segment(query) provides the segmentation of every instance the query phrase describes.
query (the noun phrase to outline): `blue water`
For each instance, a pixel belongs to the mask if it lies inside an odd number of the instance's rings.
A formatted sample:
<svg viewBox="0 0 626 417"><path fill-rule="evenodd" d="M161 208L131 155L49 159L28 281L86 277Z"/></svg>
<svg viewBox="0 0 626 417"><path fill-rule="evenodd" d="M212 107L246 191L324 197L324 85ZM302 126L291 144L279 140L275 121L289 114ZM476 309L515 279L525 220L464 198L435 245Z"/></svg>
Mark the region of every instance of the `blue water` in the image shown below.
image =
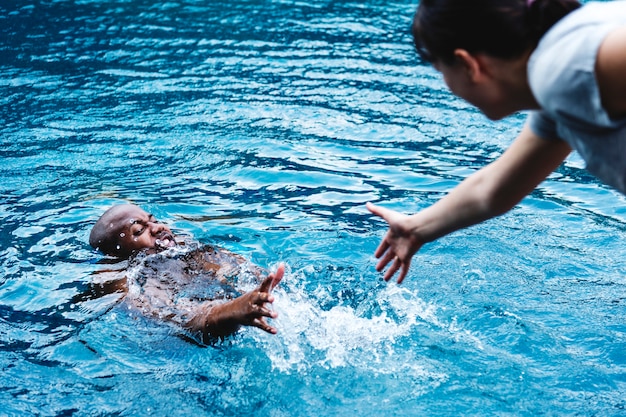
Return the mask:
<svg viewBox="0 0 626 417"><path fill-rule="evenodd" d="M426 245L416 258L403 286L382 282L372 256L386 227L364 209L369 200L408 213L430 205L466 176L493 159L508 145L526 117L521 114L495 124L448 92L435 70L417 61L408 30L415 5L413 1L182 0L164 3L144 0L13 0L0 3L0 264L0 414L10 416L126 416L249 415L272 416L613 416L626 415L626 299L625 198L588 176L576 154L509 214ZM105 265L87 243L90 227L107 207L126 200L140 205L180 232L235 251L266 269L285 261L288 271L276 295L278 336L248 328L217 346L202 347L185 340L170 326L136 315L113 295L75 302Z"/></svg>

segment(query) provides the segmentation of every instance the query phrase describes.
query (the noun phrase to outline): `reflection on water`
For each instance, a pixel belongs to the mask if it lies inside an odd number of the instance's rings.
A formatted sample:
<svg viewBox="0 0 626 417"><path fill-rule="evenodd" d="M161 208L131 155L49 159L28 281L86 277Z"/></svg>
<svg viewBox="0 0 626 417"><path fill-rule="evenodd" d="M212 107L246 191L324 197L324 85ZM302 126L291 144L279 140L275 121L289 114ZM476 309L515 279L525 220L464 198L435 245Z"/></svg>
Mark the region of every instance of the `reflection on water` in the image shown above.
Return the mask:
<svg viewBox="0 0 626 417"><path fill-rule="evenodd" d="M589 176L575 155L510 214L426 246L402 287L380 281L371 256L385 227L364 210L366 200L408 212L427 206L469 174L498 155L524 120L523 114L495 124L449 94L434 69L419 64L408 33L414 2L352 1L180 1L160 3L139 0L17 1L0 3L0 121L0 195L0 365L3 374L0 397L6 415L167 414L260 415L524 415L551 414L620 415L626 406L625 306L624 233L624 199ZM200 241L222 245L268 269L284 260L290 270L276 295L280 334L274 337L249 329L216 347L200 348L180 338L167 327L132 313L113 297L73 303L104 266L86 244L89 228L106 207L122 200L137 203Z"/></svg>

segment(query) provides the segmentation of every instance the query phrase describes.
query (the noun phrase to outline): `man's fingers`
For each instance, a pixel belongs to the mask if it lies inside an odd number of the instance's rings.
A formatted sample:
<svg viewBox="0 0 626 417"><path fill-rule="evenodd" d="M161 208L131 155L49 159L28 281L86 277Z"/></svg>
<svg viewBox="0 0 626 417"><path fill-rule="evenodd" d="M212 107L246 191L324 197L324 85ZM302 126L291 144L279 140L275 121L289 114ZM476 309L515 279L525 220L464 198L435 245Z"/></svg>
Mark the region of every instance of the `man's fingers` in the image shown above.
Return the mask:
<svg viewBox="0 0 626 417"><path fill-rule="evenodd" d="M275 318L278 316L278 313L272 310L270 310L265 308L261 310L261 314L266 317L274 319Z"/></svg>
<svg viewBox="0 0 626 417"><path fill-rule="evenodd" d="M259 325L258 323L257 327L267 332L272 334L276 334L277 333L277 329L273 327L268 324L263 320L259 320Z"/></svg>
<svg viewBox="0 0 626 417"><path fill-rule="evenodd" d="M270 291L273 278L272 274L269 274L268 276L264 278L264 279L258 288L258 291L266 293Z"/></svg>
<svg viewBox="0 0 626 417"><path fill-rule="evenodd" d="M252 302L255 305L261 306L267 302L271 303L274 301L274 297L270 293L257 291L256 296Z"/></svg>
<svg viewBox="0 0 626 417"><path fill-rule="evenodd" d="M270 294L266 293L257 293L256 300L251 302L249 311L252 316L264 316L274 318L277 316L277 313L270 309L264 306L267 303L271 303L274 301L274 297Z"/></svg>
<svg viewBox="0 0 626 417"><path fill-rule="evenodd" d="M247 315L249 325L259 328L264 331L273 334L277 334L277 329L271 326L265 321L265 317L273 319L278 318L278 313L266 307L266 303L273 303L274 297L270 292L283 278L285 270L285 266L281 262L275 272L270 273L262 282L256 290L249 294L253 297L249 299L250 305Z"/></svg>
<svg viewBox="0 0 626 417"><path fill-rule="evenodd" d="M263 318L258 318L260 319L256 319L250 324L253 326L272 334L276 334L277 333L277 329L269 325Z"/></svg>
<svg viewBox="0 0 626 417"><path fill-rule="evenodd" d="M285 268L283 263L280 263L276 271L269 274L263 281L259 287L259 291L264 292L270 292L282 279L284 275Z"/></svg>
<svg viewBox="0 0 626 417"><path fill-rule="evenodd" d="M283 278L285 270L285 265L282 263L280 263L277 268L276 272L269 275L273 277L270 290L276 287L280 282Z"/></svg>

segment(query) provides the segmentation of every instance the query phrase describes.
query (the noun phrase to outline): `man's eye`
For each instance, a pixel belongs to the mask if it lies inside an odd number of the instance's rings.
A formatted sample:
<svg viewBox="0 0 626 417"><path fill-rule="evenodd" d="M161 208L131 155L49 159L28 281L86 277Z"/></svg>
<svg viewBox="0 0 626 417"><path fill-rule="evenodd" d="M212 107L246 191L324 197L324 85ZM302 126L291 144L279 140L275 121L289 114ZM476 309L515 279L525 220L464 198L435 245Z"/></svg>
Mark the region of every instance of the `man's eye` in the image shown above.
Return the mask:
<svg viewBox="0 0 626 417"><path fill-rule="evenodd" d="M134 236L138 236L142 234L144 232L145 228L140 228L142 229L136 229L133 233Z"/></svg>

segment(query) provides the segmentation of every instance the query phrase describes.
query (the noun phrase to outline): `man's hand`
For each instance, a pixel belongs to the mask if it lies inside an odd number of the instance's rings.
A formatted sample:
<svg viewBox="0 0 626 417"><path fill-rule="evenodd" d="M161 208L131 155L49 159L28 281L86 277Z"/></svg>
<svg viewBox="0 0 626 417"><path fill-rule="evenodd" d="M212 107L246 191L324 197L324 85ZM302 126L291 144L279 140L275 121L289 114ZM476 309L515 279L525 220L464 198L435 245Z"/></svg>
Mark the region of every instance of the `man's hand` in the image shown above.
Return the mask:
<svg viewBox="0 0 626 417"><path fill-rule="evenodd" d="M273 318L277 318L277 313L269 308L269 304L273 303L274 298L271 292L278 284L282 279L284 275L284 264L280 264L275 273L270 273L263 281L258 288L239 297L227 304L232 304L229 308L229 312L233 320L237 321L241 325L257 327L269 333L276 334L278 330L266 323L265 317Z"/></svg>
<svg viewBox="0 0 626 417"><path fill-rule="evenodd" d="M236 332L241 325L257 327L271 334L276 334L277 330L266 322L266 317L277 318L277 313L268 307L275 300L271 292L284 277L284 264L280 264L275 273L270 273L256 289L228 302L203 309L189 324L189 328L200 330L206 335L217 337L222 337ZM202 323L201 329L198 329L198 322ZM198 316L202 316L200 321Z"/></svg>

